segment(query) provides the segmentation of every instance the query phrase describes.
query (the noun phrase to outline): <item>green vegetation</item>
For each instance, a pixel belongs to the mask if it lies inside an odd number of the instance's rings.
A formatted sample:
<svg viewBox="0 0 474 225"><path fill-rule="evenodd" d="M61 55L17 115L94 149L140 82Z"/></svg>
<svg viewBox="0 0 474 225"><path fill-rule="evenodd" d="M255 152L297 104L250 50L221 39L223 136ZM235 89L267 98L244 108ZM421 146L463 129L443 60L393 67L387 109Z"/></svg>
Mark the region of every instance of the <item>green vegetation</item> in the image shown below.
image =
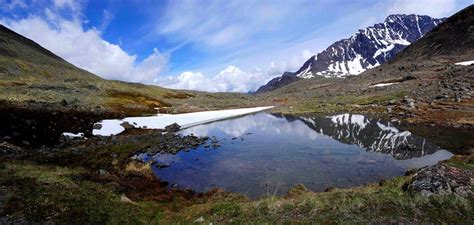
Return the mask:
<svg viewBox="0 0 474 225"><path fill-rule="evenodd" d="M349 189L337 189L323 193L315 193L306 191L300 186L294 188L301 189L285 197L269 197L261 200L249 202L234 201L226 199L218 202L196 205L185 209L174 217L172 222L193 222L193 220L202 216L208 222L233 223L237 224L244 223L253 223L257 224L266 223L305 223L376 223L403 222L432 223L448 222L453 223L461 223L472 220L474 216L472 206L473 200L452 195L427 197L423 197L418 194L412 195L401 190L403 185L410 177L401 177L385 182L380 185L372 185Z"/></svg>
<svg viewBox="0 0 474 225"><path fill-rule="evenodd" d="M149 191L161 189L151 183L153 178L149 165L126 161L117 162L128 157L116 157L101 155L106 152L123 155L135 148L126 144L100 150L90 157L105 158L112 167L105 166L106 161L91 161L70 166L61 166L43 165L31 162L15 160L3 163L0 167L0 186L6 187L7 192L5 206L5 210L14 219L25 219L31 222L41 222L52 221L62 223L69 223L75 221L83 223L100 224L108 223L147 224L153 223L170 224L192 223L202 217L205 222L243 224L252 223L256 224L267 223L328 223L378 223L403 222L426 223L463 223L474 220L473 200L472 196L466 198L455 195L436 195L425 197L417 193L404 192L403 187L411 178L410 176L400 177L374 184L354 188L342 189L332 188L326 192L316 193L309 191L302 185L297 185L284 196L271 196L257 200L250 200L238 194L227 193L219 191L200 196L183 195L178 192L166 194L164 199L160 192ZM472 156L456 158L445 162L449 165L467 169L474 169ZM135 178L135 182L145 183L146 189L126 190L124 184ZM98 176L95 168L108 168L110 175ZM126 185L137 185L132 182ZM98 165L91 165L94 162Z"/></svg>
<svg viewBox="0 0 474 225"><path fill-rule="evenodd" d="M12 161L4 164L4 168L0 170L1 184L7 187L7 201L5 205L5 211L10 214L13 218L24 218L29 221L39 223L50 221L54 221L63 223L92 224L102 224L106 223L113 224L148 223L157 215L149 212L154 208L144 207L138 204L123 201L121 195L117 192L113 186L85 180L80 180L85 171L81 169L72 169L63 167L41 166L24 162Z"/></svg>

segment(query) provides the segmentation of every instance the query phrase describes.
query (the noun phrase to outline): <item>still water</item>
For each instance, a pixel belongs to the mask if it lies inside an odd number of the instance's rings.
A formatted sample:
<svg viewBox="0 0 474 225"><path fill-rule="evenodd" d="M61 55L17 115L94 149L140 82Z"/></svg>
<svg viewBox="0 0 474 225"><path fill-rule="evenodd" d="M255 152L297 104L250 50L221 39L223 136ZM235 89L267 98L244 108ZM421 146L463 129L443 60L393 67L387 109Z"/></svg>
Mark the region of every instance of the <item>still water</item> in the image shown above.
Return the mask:
<svg viewBox="0 0 474 225"><path fill-rule="evenodd" d="M253 198L268 195L283 194L296 184L304 184L309 190L322 191L330 187L352 187L401 175L407 170L433 164L449 158L453 155L430 142L405 130L401 130L393 124L370 118L363 115L347 114L328 116L311 116L307 117L285 116L262 112L259 113L196 126L185 129L181 133L186 135L191 133L197 136L215 136L221 147L213 148L209 140L210 146L204 146L188 151L181 151L175 155L167 154L158 154L153 156L141 155L143 160L155 160L154 172L158 178L180 188L190 188L201 193L216 188L245 194Z"/></svg>

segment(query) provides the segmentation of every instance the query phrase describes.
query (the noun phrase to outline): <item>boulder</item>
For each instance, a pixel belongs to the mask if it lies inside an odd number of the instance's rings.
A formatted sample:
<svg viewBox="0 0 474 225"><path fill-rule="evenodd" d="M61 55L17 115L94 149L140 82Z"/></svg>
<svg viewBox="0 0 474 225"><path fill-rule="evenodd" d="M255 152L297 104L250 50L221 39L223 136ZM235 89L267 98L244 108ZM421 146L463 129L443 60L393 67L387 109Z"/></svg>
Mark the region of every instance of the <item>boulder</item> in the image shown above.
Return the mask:
<svg viewBox="0 0 474 225"><path fill-rule="evenodd" d="M174 123L165 127L165 131L170 132L175 132L179 131L181 127L176 123Z"/></svg>
<svg viewBox="0 0 474 225"><path fill-rule="evenodd" d="M121 123L120 125L125 128L125 130L136 128L134 126L129 123L125 121L126 122Z"/></svg>
<svg viewBox="0 0 474 225"><path fill-rule="evenodd" d="M465 170L441 164L436 164L438 165L429 166L419 169L414 175L411 181L403 186L405 190L411 192L417 192L424 196L428 197L434 194L443 195L453 193L465 197L472 196L472 177L474 176L474 172L469 170Z"/></svg>

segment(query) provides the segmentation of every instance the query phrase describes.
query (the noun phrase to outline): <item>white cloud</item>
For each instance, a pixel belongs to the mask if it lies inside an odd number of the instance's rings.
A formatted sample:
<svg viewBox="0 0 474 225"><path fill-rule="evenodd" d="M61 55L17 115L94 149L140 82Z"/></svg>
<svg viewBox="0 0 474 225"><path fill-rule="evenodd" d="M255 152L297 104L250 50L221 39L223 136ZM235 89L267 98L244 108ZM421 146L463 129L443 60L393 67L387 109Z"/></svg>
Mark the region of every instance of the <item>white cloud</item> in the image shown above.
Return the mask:
<svg viewBox="0 0 474 225"><path fill-rule="evenodd" d="M258 68L249 72L243 71L238 67L231 65L221 71L213 77L208 77L199 72L195 72L189 71L181 73L179 76L173 77L170 76L158 78L156 82L161 85L166 87L178 89L185 89L215 92L246 92L253 91L266 82L273 76L263 72ZM271 67L267 70L271 72Z"/></svg>
<svg viewBox="0 0 474 225"><path fill-rule="evenodd" d="M300 68L306 60L313 56L315 54L307 49L293 56L288 60L273 61L263 70L257 67L257 68L244 70L237 66L230 65L213 76L209 76L210 74L204 74L201 72L186 71L177 76L156 77L158 78L154 81L161 86L177 89L184 89L204 91L215 92L242 92L244 93L254 91L266 83L273 78L280 76L287 71L294 72Z"/></svg>
<svg viewBox="0 0 474 225"><path fill-rule="evenodd" d="M73 10L78 10L80 5L78 1L74 0L54 0L53 2L55 7L60 8L69 8Z"/></svg>
<svg viewBox="0 0 474 225"><path fill-rule="evenodd" d="M100 26L99 25L99 30L103 33L107 28L110 24L114 18L114 15L108 10L103 10L102 20Z"/></svg>
<svg viewBox="0 0 474 225"><path fill-rule="evenodd" d="M4 0L0 0L0 8L8 11L13 10L17 8L26 8L27 6L27 4L22 0L10 0L12 1Z"/></svg>
<svg viewBox="0 0 474 225"><path fill-rule="evenodd" d="M95 29L84 29L80 20L68 20L61 17L49 10L45 10L47 17L43 18L39 16L30 16L26 18L17 20L1 20L3 24L17 32L33 40L49 50L75 65L107 79L113 79L136 82L151 83L156 76L165 68L169 58L155 49L153 53L141 62L137 62L137 56L128 54L118 45L110 43L102 38L99 31ZM71 1L57 1L58 7L70 7Z"/></svg>
<svg viewBox="0 0 474 225"><path fill-rule="evenodd" d="M157 75L158 75L165 69L169 59L169 57L159 52L158 49L154 49L152 54L145 59L140 63L135 66L132 72L129 80L135 82L149 83L155 79Z"/></svg>
<svg viewBox="0 0 474 225"><path fill-rule="evenodd" d="M157 21L155 30L160 34L171 35L176 40L188 43L201 44L212 46L228 47L238 45L247 39L258 33L264 33L273 29L277 29L281 22L290 18L294 12L306 9L296 0L291 3L275 1L271 2L259 1L248 1L230 0L226 1L214 0L206 1L204 5L201 1L187 0L183 1L170 1L166 6L164 12Z"/></svg>
<svg viewBox="0 0 474 225"><path fill-rule="evenodd" d="M444 17L450 15L456 8L456 0L415 0L417 1L411 0L396 0L391 2L390 6L388 8L388 12L392 14L398 13L399 14L411 14L428 15L434 17Z"/></svg>

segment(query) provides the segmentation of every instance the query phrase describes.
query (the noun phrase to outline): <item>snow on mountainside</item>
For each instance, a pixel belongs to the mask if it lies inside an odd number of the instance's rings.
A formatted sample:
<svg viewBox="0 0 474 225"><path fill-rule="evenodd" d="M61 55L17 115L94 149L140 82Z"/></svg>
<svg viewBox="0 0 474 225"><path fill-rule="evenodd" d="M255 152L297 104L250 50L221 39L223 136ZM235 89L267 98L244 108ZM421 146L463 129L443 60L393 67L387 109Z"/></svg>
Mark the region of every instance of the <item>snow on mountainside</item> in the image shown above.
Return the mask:
<svg viewBox="0 0 474 225"><path fill-rule="evenodd" d="M342 77L350 75L357 75L368 69L375 67L388 61L407 46L419 39L439 24L445 19L436 19L428 16L410 15L389 15L383 23L379 23L369 27L360 30L349 38L341 40L336 42L320 53L307 60L299 70L291 74L296 77L290 80L295 81L300 78L329 77ZM282 79L286 82L282 85L277 80L281 78L275 78L268 83L257 90L257 93L273 90L289 83L289 79Z"/></svg>

